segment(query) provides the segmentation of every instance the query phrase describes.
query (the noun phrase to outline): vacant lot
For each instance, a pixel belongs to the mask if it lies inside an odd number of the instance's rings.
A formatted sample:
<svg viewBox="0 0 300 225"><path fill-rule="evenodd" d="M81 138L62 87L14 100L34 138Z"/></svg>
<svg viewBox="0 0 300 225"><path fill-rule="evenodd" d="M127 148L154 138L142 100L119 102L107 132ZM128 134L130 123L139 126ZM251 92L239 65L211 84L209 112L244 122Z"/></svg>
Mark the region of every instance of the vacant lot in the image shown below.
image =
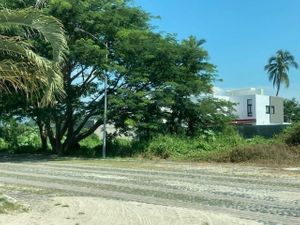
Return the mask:
<svg viewBox="0 0 300 225"><path fill-rule="evenodd" d="M12 197L25 206L29 207L29 211L21 213L0 214L0 224L27 225L77 225L124 225L128 224L137 225L171 225L239 224L300 224L300 173L293 170L285 170L281 168L267 168L241 165L201 164L193 164L169 162L131 161L114 160L110 161L95 160L91 161L79 160L56 161L37 159L24 161L7 159L0 163L0 192Z"/></svg>

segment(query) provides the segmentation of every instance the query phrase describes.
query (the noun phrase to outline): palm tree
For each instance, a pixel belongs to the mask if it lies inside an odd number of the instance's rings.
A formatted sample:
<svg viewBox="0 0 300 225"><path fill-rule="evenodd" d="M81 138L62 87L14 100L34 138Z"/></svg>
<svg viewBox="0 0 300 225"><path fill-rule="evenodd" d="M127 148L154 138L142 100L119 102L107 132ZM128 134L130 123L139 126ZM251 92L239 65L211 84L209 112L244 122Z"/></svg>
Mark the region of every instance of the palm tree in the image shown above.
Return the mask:
<svg viewBox="0 0 300 225"><path fill-rule="evenodd" d="M61 71L61 67L67 52L67 43L62 24L56 18L42 14L42 12L32 8L20 10L12 10L4 9L0 10L0 91L9 92L13 89L17 91L23 91L29 96L40 96L42 102L47 103L53 101L56 94L63 93L63 81ZM51 44L52 51L52 58L50 59L43 57L33 51L33 47L30 43L32 36L42 38ZM18 35L7 35L12 34L18 33Z"/></svg>
<svg viewBox="0 0 300 225"><path fill-rule="evenodd" d="M289 87L289 79L288 74L290 67L298 68L298 65L293 56L287 51L286 51L281 50L277 51L276 56L271 57L268 62L269 63L265 66L265 70L268 72L269 76L269 81L273 82L273 87L277 88L276 96L278 96L280 89L282 83L284 83L286 87Z"/></svg>

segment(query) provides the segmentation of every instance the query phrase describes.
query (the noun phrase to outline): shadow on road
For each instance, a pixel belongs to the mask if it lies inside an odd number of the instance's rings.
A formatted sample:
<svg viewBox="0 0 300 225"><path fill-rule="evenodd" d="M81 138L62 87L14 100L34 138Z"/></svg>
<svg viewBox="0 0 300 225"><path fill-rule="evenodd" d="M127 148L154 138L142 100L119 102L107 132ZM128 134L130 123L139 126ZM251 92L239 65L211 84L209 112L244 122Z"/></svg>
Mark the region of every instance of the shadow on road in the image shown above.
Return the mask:
<svg viewBox="0 0 300 225"><path fill-rule="evenodd" d="M59 161L66 160L66 158L58 157L58 155L54 155L38 154L16 154L0 153L0 163L9 162L17 163L32 162L40 162L55 161Z"/></svg>

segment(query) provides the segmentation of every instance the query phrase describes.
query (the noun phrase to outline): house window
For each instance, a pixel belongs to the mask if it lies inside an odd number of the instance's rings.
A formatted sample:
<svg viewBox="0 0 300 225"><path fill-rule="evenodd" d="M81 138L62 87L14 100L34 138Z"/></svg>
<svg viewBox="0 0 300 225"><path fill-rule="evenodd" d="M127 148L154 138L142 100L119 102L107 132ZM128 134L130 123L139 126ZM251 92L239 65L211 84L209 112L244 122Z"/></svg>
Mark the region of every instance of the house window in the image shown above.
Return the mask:
<svg viewBox="0 0 300 225"><path fill-rule="evenodd" d="M271 114L275 114L275 106L271 106Z"/></svg>
<svg viewBox="0 0 300 225"><path fill-rule="evenodd" d="M252 109L252 99L247 99L247 111L248 117L252 117L253 116Z"/></svg>
<svg viewBox="0 0 300 225"><path fill-rule="evenodd" d="M270 114L270 106L266 106L266 114Z"/></svg>

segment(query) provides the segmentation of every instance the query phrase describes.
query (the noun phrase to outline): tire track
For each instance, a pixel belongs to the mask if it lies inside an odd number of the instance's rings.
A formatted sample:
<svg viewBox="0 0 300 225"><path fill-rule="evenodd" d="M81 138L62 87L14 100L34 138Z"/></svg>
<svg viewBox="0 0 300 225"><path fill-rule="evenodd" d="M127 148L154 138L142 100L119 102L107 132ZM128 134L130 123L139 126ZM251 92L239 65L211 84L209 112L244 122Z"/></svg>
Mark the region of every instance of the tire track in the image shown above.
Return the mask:
<svg viewBox="0 0 300 225"><path fill-rule="evenodd" d="M298 192L300 188L300 185L289 182L284 183L275 181L273 182L266 182L260 179L244 180L245 179L222 177L217 177L206 175L201 175L195 176L187 174L186 173L182 174L167 173L163 171L161 175L158 171L152 174L152 171L148 172L141 172L134 170L124 171L114 168L105 170L105 168L101 168L87 169L80 166L61 166L51 165L45 164L49 169L54 171L54 169L60 169L60 171L68 171L82 173L98 173L102 175L107 175L126 176L133 179L144 178L164 180L165 179L176 181L183 181L190 182L195 184L204 185L210 184L214 185L225 184L230 187L236 187L237 185L242 188L253 189L257 190L257 189L277 191L289 191ZM13 169L17 166L24 171L24 166L26 167L33 168L31 172L36 172L34 168L39 169L45 169L45 166L43 164L39 165L21 165L17 164L15 165L11 164L9 167Z"/></svg>
<svg viewBox="0 0 300 225"><path fill-rule="evenodd" d="M268 177L264 177L260 175L243 177L232 174L224 174L209 172L202 168L198 170L179 170L175 167L174 171L167 170L159 171L161 168L153 170L148 169L126 168L120 168L113 165L110 167L101 165L97 166L83 165L79 163L69 164L64 164L55 162L47 163L0 163L0 183L22 185L30 187L38 187L54 191L61 191L67 194L75 194L87 196L102 197L112 199L117 199L169 206L175 206L219 212L224 212L247 219L261 220L267 223L279 224L300 224L300 201L278 201L278 199L259 199L236 193L238 189L251 192L265 193L270 194L285 191L285 195L292 195L286 197L292 199L292 196L299 196L300 184L296 177L292 178L282 178L276 175ZM184 185L176 185L181 182ZM222 187L225 189L222 193ZM215 189L211 188L215 185Z"/></svg>

